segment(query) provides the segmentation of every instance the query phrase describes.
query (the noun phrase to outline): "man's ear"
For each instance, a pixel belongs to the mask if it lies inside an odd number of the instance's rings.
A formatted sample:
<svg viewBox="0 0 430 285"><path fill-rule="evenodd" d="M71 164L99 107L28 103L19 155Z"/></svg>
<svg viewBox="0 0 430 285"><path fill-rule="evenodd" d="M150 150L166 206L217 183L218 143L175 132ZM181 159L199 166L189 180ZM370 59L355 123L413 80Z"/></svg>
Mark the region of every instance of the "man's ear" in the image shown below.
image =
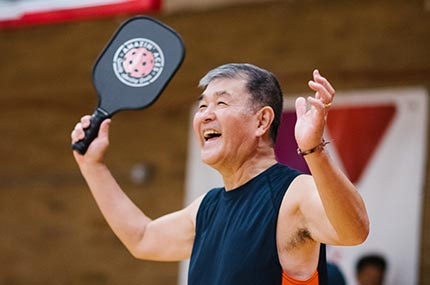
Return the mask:
<svg viewBox="0 0 430 285"><path fill-rule="evenodd" d="M265 106L259 110L257 115L258 123L256 134L258 136L262 136L266 133L269 133L270 128L275 116L273 109L269 106Z"/></svg>

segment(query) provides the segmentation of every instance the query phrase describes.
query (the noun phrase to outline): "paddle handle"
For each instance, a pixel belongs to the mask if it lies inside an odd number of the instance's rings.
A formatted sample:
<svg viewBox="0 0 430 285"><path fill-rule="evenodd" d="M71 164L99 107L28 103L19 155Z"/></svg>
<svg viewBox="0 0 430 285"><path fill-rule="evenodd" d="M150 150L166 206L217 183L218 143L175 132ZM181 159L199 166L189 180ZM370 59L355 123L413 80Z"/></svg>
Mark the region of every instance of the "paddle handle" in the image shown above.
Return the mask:
<svg viewBox="0 0 430 285"><path fill-rule="evenodd" d="M83 139L72 144L72 149L78 151L81 155L85 154L88 148L91 143L98 135L101 123L106 119L110 117L107 112L99 108L97 108L95 112L93 114L90 121L90 125L88 128L84 129L85 135L84 139Z"/></svg>

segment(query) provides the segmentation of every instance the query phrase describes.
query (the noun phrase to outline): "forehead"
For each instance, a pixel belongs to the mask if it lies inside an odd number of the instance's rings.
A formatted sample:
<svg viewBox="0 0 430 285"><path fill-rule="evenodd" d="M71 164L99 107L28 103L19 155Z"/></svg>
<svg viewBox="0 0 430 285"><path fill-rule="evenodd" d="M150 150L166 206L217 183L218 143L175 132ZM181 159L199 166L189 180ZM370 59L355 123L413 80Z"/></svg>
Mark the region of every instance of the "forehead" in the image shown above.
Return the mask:
<svg viewBox="0 0 430 285"><path fill-rule="evenodd" d="M242 79L220 78L212 81L208 84L204 91L199 98L199 100L209 97L221 97L238 98L236 99L243 98L248 98L248 93L245 87L246 81Z"/></svg>

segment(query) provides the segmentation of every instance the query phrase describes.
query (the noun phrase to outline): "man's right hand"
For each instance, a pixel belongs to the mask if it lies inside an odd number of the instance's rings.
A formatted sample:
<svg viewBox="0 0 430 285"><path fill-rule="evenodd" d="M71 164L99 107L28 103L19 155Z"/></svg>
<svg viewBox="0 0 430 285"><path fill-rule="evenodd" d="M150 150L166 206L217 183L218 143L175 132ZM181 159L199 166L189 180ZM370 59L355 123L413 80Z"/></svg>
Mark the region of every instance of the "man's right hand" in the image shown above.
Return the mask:
<svg viewBox="0 0 430 285"><path fill-rule="evenodd" d="M109 144L109 127L111 120L107 119L101 123L98 135L91 143L85 155L83 155L76 151L73 151L74 158L79 165L80 166L91 164L103 163L104 156L108 148ZM81 118L80 122L77 123L71 134L72 143L82 140L85 136L85 131L83 130L90 126L91 116L87 115Z"/></svg>

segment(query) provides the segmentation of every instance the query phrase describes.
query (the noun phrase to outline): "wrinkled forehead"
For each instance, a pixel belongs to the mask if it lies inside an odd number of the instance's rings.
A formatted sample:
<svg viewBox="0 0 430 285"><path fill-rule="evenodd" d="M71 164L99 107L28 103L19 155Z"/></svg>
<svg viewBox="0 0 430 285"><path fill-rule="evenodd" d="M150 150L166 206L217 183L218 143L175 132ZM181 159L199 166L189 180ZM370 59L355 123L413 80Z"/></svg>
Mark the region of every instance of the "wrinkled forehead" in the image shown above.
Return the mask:
<svg viewBox="0 0 430 285"><path fill-rule="evenodd" d="M249 97L249 93L247 92L246 83L245 79L239 78L216 78L209 82L209 83L205 88L202 94L200 95L199 100L208 96L215 97L227 97L231 98L240 97Z"/></svg>

